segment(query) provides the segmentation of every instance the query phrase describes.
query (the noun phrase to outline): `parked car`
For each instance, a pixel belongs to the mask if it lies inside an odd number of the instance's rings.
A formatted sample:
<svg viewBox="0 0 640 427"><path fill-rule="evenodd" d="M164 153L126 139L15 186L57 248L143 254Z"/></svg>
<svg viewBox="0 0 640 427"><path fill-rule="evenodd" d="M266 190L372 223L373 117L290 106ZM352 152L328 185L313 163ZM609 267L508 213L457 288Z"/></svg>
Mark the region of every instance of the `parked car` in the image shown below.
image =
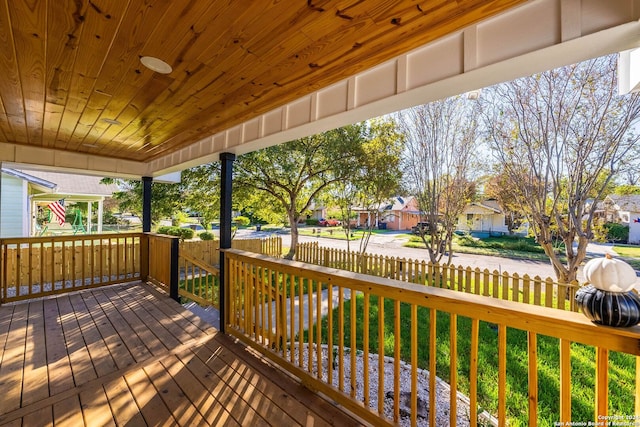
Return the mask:
<svg viewBox="0 0 640 427"><path fill-rule="evenodd" d="M182 228L190 228L195 231L198 232L205 231L204 227L202 225L198 224L185 224L180 227Z"/></svg>
<svg viewBox="0 0 640 427"><path fill-rule="evenodd" d="M428 232L429 230L429 222L418 222L417 225L412 227L411 230L413 234L420 235Z"/></svg>
<svg viewBox="0 0 640 427"><path fill-rule="evenodd" d="M322 218L318 223L319 226L327 227L332 226L337 226L341 225L341 221L334 219L326 219Z"/></svg>

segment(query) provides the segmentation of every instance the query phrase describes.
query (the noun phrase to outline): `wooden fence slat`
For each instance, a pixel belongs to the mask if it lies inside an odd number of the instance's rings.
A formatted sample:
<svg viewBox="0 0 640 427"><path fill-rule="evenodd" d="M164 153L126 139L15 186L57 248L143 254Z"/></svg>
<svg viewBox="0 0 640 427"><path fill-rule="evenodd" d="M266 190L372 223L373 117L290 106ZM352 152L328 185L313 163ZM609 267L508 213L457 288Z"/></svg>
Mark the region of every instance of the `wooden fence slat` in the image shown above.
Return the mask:
<svg viewBox="0 0 640 427"><path fill-rule="evenodd" d="M317 242L299 244L296 253L296 260L313 264L331 267L430 286L443 287L469 293L560 309L577 311L574 298L580 283L558 284L551 278L542 279L538 276L532 278L526 274L522 276L516 273L512 275L507 272L491 271L484 269L433 263L429 262L374 254L360 254L339 249L320 247Z"/></svg>

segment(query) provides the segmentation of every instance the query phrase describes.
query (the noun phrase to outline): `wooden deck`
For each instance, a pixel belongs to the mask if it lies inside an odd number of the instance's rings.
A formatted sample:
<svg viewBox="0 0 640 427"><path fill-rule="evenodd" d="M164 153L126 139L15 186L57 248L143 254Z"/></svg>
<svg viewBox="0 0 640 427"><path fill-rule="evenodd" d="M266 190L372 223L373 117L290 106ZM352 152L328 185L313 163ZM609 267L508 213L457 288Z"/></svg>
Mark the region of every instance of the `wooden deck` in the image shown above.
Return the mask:
<svg viewBox="0 0 640 427"><path fill-rule="evenodd" d="M213 328L150 285L137 284L94 289L43 300L0 306L0 426L96 426L193 425L292 426L355 425L360 424L335 406L294 382L256 355Z"/></svg>

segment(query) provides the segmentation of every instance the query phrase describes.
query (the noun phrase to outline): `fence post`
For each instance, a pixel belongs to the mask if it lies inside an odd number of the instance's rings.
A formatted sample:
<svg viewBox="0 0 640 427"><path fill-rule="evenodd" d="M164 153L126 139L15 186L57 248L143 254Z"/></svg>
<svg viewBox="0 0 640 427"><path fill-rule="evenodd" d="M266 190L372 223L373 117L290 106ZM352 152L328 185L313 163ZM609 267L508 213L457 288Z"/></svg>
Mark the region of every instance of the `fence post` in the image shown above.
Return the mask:
<svg viewBox="0 0 640 427"><path fill-rule="evenodd" d="M170 262L170 280L169 293L171 298L180 303L179 288L179 240L180 239L176 238L171 239Z"/></svg>
<svg viewBox="0 0 640 427"><path fill-rule="evenodd" d="M149 238L147 233L141 233L139 238L140 240L139 247L140 255L140 277L141 281L146 282L148 281L149 271L149 262L150 264L149 255Z"/></svg>

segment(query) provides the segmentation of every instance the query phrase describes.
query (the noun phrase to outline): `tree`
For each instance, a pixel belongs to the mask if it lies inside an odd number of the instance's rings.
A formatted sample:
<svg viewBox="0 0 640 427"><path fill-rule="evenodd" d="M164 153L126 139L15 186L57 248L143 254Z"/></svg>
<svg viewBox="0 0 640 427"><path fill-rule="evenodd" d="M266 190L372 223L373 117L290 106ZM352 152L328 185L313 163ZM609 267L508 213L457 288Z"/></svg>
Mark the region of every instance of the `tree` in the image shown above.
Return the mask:
<svg viewBox="0 0 640 427"><path fill-rule="evenodd" d="M377 119L366 122L361 149L356 152L357 156L354 160L356 164L352 172L346 179L336 183L331 190L331 200L340 207L345 232L348 238L351 232L350 221L354 213L354 207L377 214L379 206L391 197L396 195L401 183L402 173L400 169L401 156L404 146L404 136L398 131L395 123L390 120ZM363 254L366 250L375 222L371 221L365 225L365 233L359 244L358 252ZM350 243L347 239L347 250L350 251Z"/></svg>
<svg viewBox="0 0 640 427"><path fill-rule="evenodd" d="M474 195L475 187L470 179L478 124L478 114L477 103L461 96L457 96L406 110L398 114L398 121L408 143L403 159L406 186L417 201L423 221L430 225L421 230L420 235L428 251L431 262L439 262L448 248L448 263L452 256L452 240L458 217Z"/></svg>
<svg viewBox="0 0 640 427"><path fill-rule="evenodd" d="M617 195L639 195L640 193L640 186L636 185L626 184L621 185L617 186L613 189L613 193Z"/></svg>
<svg viewBox="0 0 640 427"><path fill-rule="evenodd" d="M212 222L219 217L220 207L220 162L213 162L207 164L195 167L182 171L180 187L184 206L198 213L202 224L205 229L210 229Z"/></svg>
<svg viewBox="0 0 640 427"><path fill-rule="evenodd" d="M509 185L510 181L510 177L507 173L501 172L491 176L485 184L484 189L484 194L486 198L495 199L505 214L505 223L510 234L521 225L522 221L525 217L517 193L513 191L513 187Z"/></svg>
<svg viewBox="0 0 640 427"><path fill-rule="evenodd" d="M608 56L556 69L498 85L482 93L489 142L497 159L501 162L509 183L529 220L538 242L550 259L559 281L565 283L575 280L578 267L585 257L587 244L593 237L593 219L597 201L602 199L619 162L638 139L631 129L638 119L640 112L640 99L637 94L617 97L616 56ZM556 238L565 244L566 264L553 246Z"/></svg>
<svg viewBox="0 0 640 427"><path fill-rule="evenodd" d="M157 223L160 219L170 217L176 212L180 210L183 206L180 186L176 184L158 183L153 183L151 191L151 219L153 223ZM124 212L130 212L139 216L142 216L142 192L143 186L142 181L134 180L123 180L108 178L103 178L102 183L117 183L123 190L113 194L113 198L118 201L119 209Z"/></svg>
<svg viewBox="0 0 640 427"><path fill-rule="evenodd" d="M151 192L151 211L153 223L157 223L160 219L173 217L183 210L188 209L198 213L201 219L203 227L209 229L212 221L219 216L220 182L220 165L217 161L207 164L183 170L181 174L181 181L176 184L153 182ZM142 216L142 182L137 180L123 180L104 178L101 182L108 183L118 183L122 190L114 194L114 199L118 202L120 211L126 211Z"/></svg>
<svg viewBox="0 0 640 427"><path fill-rule="evenodd" d="M304 217L312 202L331 184L347 178L354 169L355 161L363 139L364 124L356 124L332 130L249 153L241 156L237 160L235 166L236 175L235 180L237 187L243 189L245 194L256 190L271 196L285 211L291 228L291 248L286 258L290 259L294 257L298 239L297 223Z"/></svg>

